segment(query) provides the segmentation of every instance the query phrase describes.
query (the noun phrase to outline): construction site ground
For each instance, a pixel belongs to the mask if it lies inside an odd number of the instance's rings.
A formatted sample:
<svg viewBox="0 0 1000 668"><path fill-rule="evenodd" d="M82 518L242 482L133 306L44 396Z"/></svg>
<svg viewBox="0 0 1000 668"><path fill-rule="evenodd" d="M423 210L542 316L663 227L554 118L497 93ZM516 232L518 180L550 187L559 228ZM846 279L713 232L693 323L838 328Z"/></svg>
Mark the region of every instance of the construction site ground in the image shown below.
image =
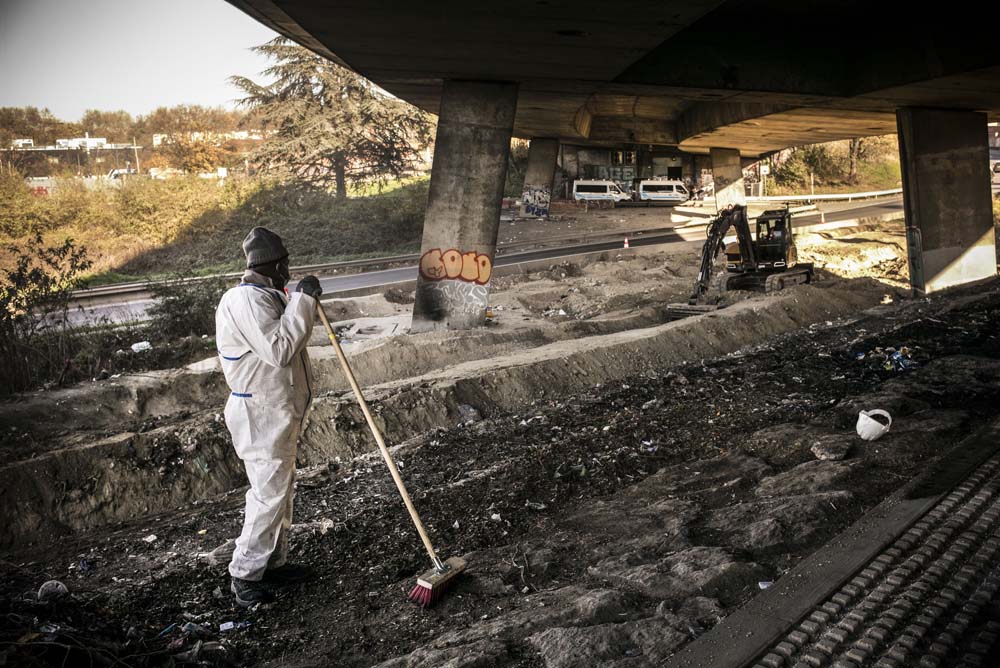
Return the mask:
<svg viewBox="0 0 1000 668"><path fill-rule="evenodd" d="M774 295L726 294L719 312L667 323L665 305L686 299L696 266L695 246L673 247L504 279L492 287L493 324L477 332L404 336L407 294L331 303L350 341L351 358L392 443L416 502L442 554L465 556L471 566L437 607L421 611L404 598L427 560L327 347L313 347L319 394L303 435L291 557L317 571L311 582L280 592L276 603L247 611L236 608L228 591L226 544L239 532L245 481L220 416L225 390L212 364L27 396L1 406L5 525L0 533L0 656L10 665L92 665L427 666L654 666L706 632L926 468L959 440L996 419L1000 385L1000 285L990 284L918 301L906 297L902 230L890 225L832 237L800 237L800 255L818 264L821 281ZM859 409L888 409L895 422L886 437L868 444L853 433ZM38 587L53 578L67 585L69 596L39 601Z"/></svg>

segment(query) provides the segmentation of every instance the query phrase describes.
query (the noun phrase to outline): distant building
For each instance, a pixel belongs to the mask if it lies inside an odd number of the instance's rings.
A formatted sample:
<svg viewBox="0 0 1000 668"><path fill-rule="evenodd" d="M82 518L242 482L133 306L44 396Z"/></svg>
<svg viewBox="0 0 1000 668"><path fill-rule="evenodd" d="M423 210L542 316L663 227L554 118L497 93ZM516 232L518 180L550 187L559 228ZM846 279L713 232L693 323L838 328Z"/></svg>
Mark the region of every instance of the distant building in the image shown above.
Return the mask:
<svg viewBox="0 0 1000 668"><path fill-rule="evenodd" d="M12 141L11 148L14 149L19 149L30 148L34 146L33 139L29 138L22 139L15 139Z"/></svg>
<svg viewBox="0 0 1000 668"><path fill-rule="evenodd" d="M993 148L1000 148L1000 123L990 123L988 126L988 136L989 146Z"/></svg>
<svg viewBox="0 0 1000 668"><path fill-rule="evenodd" d="M225 141L229 140L244 141L261 141L264 137L264 133L260 130L240 130L221 133L196 131L180 133L186 138L192 141ZM152 135L152 146L155 148L164 145L172 143L174 134L157 133Z"/></svg>
<svg viewBox="0 0 1000 668"><path fill-rule="evenodd" d="M55 149L79 149L88 150L108 147L108 143L106 138L92 138L87 135L83 137L68 139L56 139Z"/></svg>

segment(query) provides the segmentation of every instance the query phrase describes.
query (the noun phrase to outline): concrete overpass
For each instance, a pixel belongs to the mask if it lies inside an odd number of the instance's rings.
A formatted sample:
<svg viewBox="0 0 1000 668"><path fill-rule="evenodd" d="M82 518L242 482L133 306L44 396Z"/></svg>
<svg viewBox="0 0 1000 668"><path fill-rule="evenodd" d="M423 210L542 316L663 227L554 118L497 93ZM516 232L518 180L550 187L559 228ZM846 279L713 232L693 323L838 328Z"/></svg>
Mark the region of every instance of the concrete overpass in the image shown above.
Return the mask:
<svg viewBox="0 0 1000 668"><path fill-rule="evenodd" d="M510 136L532 139L525 195L536 211L547 211L558 144L674 146L687 153L709 155L721 203L738 202L742 196L740 161L786 147L852 137L900 132L913 284L919 294L996 274L988 174L987 121L1000 119L1000 51L992 42L1000 21L1000 7L969 3L924 9L897 0L879 3L850 0L720 0L615 2L544 0L483 3L386 1L230 0L233 4L283 34L334 61L354 69L396 95L440 116L425 231L424 254L414 320L416 328L467 327L481 322L486 300Z"/></svg>

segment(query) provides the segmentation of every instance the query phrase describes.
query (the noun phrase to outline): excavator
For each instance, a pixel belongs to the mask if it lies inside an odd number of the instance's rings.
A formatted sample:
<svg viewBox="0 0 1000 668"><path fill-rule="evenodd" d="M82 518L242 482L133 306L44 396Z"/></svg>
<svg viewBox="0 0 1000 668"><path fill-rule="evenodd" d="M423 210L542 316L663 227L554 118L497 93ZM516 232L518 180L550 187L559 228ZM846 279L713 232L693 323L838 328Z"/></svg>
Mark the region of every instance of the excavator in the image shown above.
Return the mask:
<svg viewBox="0 0 1000 668"><path fill-rule="evenodd" d="M771 293L792 285L812 282L814 266L810 263L798 263L792 227L792 214L787 208L766 211L756 218L756 238L751 233L750 223L745 206L733 205L725 210L707 226L707 238L703 246L700 270L691 296L688 301L689 306L696 306L707 292L716 258L724 248L726 255L726 273L721 276L718 286L721 293L730 290L762 290ZM735 228L737 242L724 245L724 238L731 227Z"/></svg>

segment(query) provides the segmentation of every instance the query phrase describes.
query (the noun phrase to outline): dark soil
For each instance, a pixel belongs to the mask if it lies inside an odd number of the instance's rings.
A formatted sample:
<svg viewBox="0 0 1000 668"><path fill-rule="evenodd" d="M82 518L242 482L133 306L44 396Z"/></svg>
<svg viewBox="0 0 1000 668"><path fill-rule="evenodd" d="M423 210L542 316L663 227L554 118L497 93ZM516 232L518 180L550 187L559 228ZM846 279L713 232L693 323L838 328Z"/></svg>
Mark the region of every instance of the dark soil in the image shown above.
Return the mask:
<svg viewBox="0 0 1000 668"><path fill-rule="evenodd" d="M241 493L121 527L83 533L48 548L14 551L0 563L0 657L12 665L92 665L163 666L185 663L177 654L195 648L196 637L181 631L187 613L209 628L197 660L231 665L366 666L409 655L392 666L437 666L456 655L454 666L650 665L754 595L758 581L775 580L965 436L996 416L1000 387L1000 292L973 299L962 295L883 308L880 313L798 331L724 358L680 366L555 401L538 402L516 415L495 415L416 439L395 454L441 555L466 555L471 566L441 603L425 612L407 603L405 594L428 563L382 463L371 456L308 471L299 481L291 558L316 570L311 582L280 593L276 603L247 612L233 606L224 563L211 566L193 555L212 550L237 534L243 517ZM822 462L844 468L833 487L811 488L773 502L762 498L762 479L792 475L798 465L815 460L809 445L823 437L852 443L847 463ZM655 563L660 570L688 553L724 555L727 573L689 591L633 578L634 567ZM587 662L573 663L554 643L552 632L585 625L608 635L655 621L671 627L644 644L637 630L616 645L609 640ZM896 421L888 437L868 445L852 434L858 408L887 407ZM569 593L614 591L617 627L600 614L560 613ZM72 594L56 603L34 601L33 592L48 578L63 581ZM902 371L891 363L892 350L905 346L913 367ZM674 578L704 561L694 557L669 571ZM221 622L250 622L245 628L219 633Z"/></svg>

